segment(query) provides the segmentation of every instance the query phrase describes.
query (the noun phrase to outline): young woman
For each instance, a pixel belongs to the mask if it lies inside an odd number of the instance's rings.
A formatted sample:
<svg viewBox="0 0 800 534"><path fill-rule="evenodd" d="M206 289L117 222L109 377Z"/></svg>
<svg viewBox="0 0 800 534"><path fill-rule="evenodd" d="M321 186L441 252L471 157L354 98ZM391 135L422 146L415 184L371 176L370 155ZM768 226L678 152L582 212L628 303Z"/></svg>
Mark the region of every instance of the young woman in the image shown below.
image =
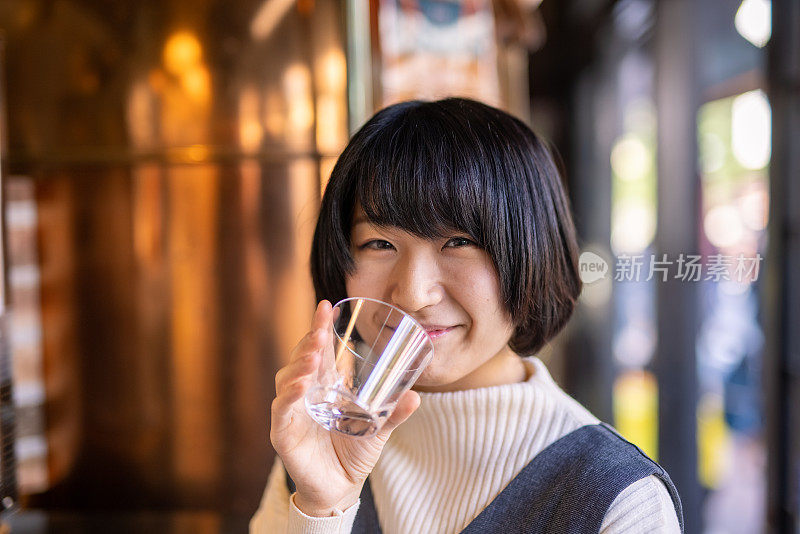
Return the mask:
<svg viewBox="0 0 800 534"><path fill-rule="evenodd" d="M250 533L309 532L319 533L682 532L680 500L666 472L558 388L535 353L566 324L580 292L575 231L560 177L545 145L522 122L499 110L471 100L452 98L434 102L404 102L380 111L356 133L337 162L324 195L313 243L311 266L318 304L309 333L295 346L289 364L277 373L270 436L277 455L261 505L251 522ZM330 341L331 303L349 296L373 297L402 308L427 328L434 342L434 358L413 388L404 394L385 427L373 438L354 438L326 431L306 414L303 398L319 363L321 349Z"/></svg>

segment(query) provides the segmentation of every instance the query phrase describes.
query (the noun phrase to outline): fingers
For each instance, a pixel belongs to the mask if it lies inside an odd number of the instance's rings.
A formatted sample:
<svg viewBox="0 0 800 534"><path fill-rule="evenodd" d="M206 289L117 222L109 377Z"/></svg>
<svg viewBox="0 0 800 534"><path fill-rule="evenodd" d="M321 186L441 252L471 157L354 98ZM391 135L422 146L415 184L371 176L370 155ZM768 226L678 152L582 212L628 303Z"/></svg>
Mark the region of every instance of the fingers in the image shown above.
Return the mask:
<svg viewBox="0 0 800 534"><path fill-rule="evenodd" d="M303 397L310 381L304 377L301 377L288 385L287 384L282 393L275 398L272 405L273 417L284 412L289 412L292 404L293 404Z"/></svg>
<svg viewBox="0 0 800 534"><path fill-rule="evenodd" d="M318 359L316 355L325 344L329 342L329 333L332 317L330 301L322 300L318 305L312 320L311 331L306 334L292 351L289 364L279 370L275 377L276 395L280 396L285 388L302 377L308 376L318 368Z"/></svg>
<svg viewBox="0 0 800 534"><path fill-rule="evenodd" d="M292 422L292 406L304 396L309 384L309 380L305 378L301 378L287 386L282 393L273 400L271 408L271 425L270 434L273 445L278 448L276 437L281 435L281 432Z"/></svg>
<svg viewBox="0 0 800 534"><path fill-rule="evenodd" d="M319 349L328 339L327 332L330 328L331 318L331 308L330 303L326 300L321 300L314 313L310 330L293 350L290 358L290 362L304 356L309 352Z"/></svg>
<svg viewBox="0 0 800 534"><path fill-rule="evenodd" d="M377 434L377 436L384 440L388 438L391 433L395 428L406 420L420 406L420 397L417 392L410 390L404 393L400 398L397 405L389 418Z"/></svg>
<svg viewBox="0 0 800 534"><path fill-rule="evenodd" d="M311 331L327 329L330 328L330 324L332 320L332 307L329 301L323 300L319 302L312 319Z"/></svg>
<svg viewBox="0 0 800 534"><path fill-rule="evenodd" d="M304 352L299 356L291 361L288 365L280 369L276 374L275 379L276 395L279 396L284 392L285 388L300 379L311 375L318 369L319 359L319 354L314 340L309 340L305 345Z"/></svg>
<svg viewBox="0 0 800 534"><path fill-rule="evenodd" d="M304 336L293 350L288 364L277 372L275 377L276 397L272 404L273 429L283 429L290 423L293 405L302 398L313 380L313 376L319 367L321 349L330 341L330 333L332 318L332 308L330 302L323 299L318 305L313 315L310 332Z"/></svg>
<svg viewBox="0 0 800 534"><path fill-rule="evenodd" d="M271 435L275 432L280 432L291 423L293 405L303 397L313 381L315 373L318 367L320 358L318 352L311 352L305 356L295 360L277 372L276 377L276 397L273 401L271 408L272 416Z"/></svg>

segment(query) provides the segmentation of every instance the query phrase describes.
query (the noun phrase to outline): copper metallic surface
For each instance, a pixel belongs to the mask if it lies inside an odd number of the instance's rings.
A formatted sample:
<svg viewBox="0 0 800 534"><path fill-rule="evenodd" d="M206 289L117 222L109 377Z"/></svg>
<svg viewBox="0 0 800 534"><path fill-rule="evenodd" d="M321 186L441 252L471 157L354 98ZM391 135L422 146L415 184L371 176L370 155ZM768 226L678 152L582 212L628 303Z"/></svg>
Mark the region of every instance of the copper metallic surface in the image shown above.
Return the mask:
<svg viewBox="0 0 800 534"><path fill-rule="evenodd" d="M96 2L76 0L8 0L0 3L0 28L7 42L8 150L5 163L11 172L35 179L39 219L47 427L51 489L29 498L29 504L47 508L88 509L193 508L248 515L257 507L272 461L267 422L276 372L307 328L315 304L308 271L308 255L321 187L347 137L344 5L334 0L294 3L276 10L276 0L230 2L185 0Z"/></svg>

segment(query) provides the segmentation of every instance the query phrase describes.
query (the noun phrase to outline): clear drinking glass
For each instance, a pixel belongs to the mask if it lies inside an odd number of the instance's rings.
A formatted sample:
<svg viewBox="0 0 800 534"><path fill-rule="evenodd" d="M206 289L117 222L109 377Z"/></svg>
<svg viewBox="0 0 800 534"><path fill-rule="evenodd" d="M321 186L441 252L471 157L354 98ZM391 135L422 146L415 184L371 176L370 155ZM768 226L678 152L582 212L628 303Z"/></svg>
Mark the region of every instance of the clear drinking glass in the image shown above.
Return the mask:
<svg viewBox="0 0 800 534"><path fill-rule="evenodd" d="M400 396L413 385L433 356L433 344L425 329L411 317L396 307L373 298L347 298L334 305L333 342L323 353L315 384L308 391L305 398L306 408L311 417L326 428L354 436L370 436L375 434L392 412Z"/></svg>

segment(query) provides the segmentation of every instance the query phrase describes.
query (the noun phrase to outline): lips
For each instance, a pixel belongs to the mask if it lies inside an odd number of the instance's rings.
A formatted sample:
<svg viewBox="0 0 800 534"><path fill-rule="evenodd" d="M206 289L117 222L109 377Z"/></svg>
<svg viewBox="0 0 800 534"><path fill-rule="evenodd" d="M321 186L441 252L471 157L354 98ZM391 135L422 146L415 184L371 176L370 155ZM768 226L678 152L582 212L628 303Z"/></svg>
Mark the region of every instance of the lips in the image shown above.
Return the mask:
<svg viewBox="0 0 800 534"><path fill-rule="evenodd" d="M419 323L424 328L431 339L434 340L443 336L444 336L459 326L457 325L453 326L449 326L436 324L431 324ZM395 330L397 328L389 325L384 325L391 330Z"/></svg>
<svg viewBox="0 0 800 534"><path fill-rule="evenodd" d="M443 337L457 327L456 326L434 325L422 324L431 339L434 340Z"/></svg>

